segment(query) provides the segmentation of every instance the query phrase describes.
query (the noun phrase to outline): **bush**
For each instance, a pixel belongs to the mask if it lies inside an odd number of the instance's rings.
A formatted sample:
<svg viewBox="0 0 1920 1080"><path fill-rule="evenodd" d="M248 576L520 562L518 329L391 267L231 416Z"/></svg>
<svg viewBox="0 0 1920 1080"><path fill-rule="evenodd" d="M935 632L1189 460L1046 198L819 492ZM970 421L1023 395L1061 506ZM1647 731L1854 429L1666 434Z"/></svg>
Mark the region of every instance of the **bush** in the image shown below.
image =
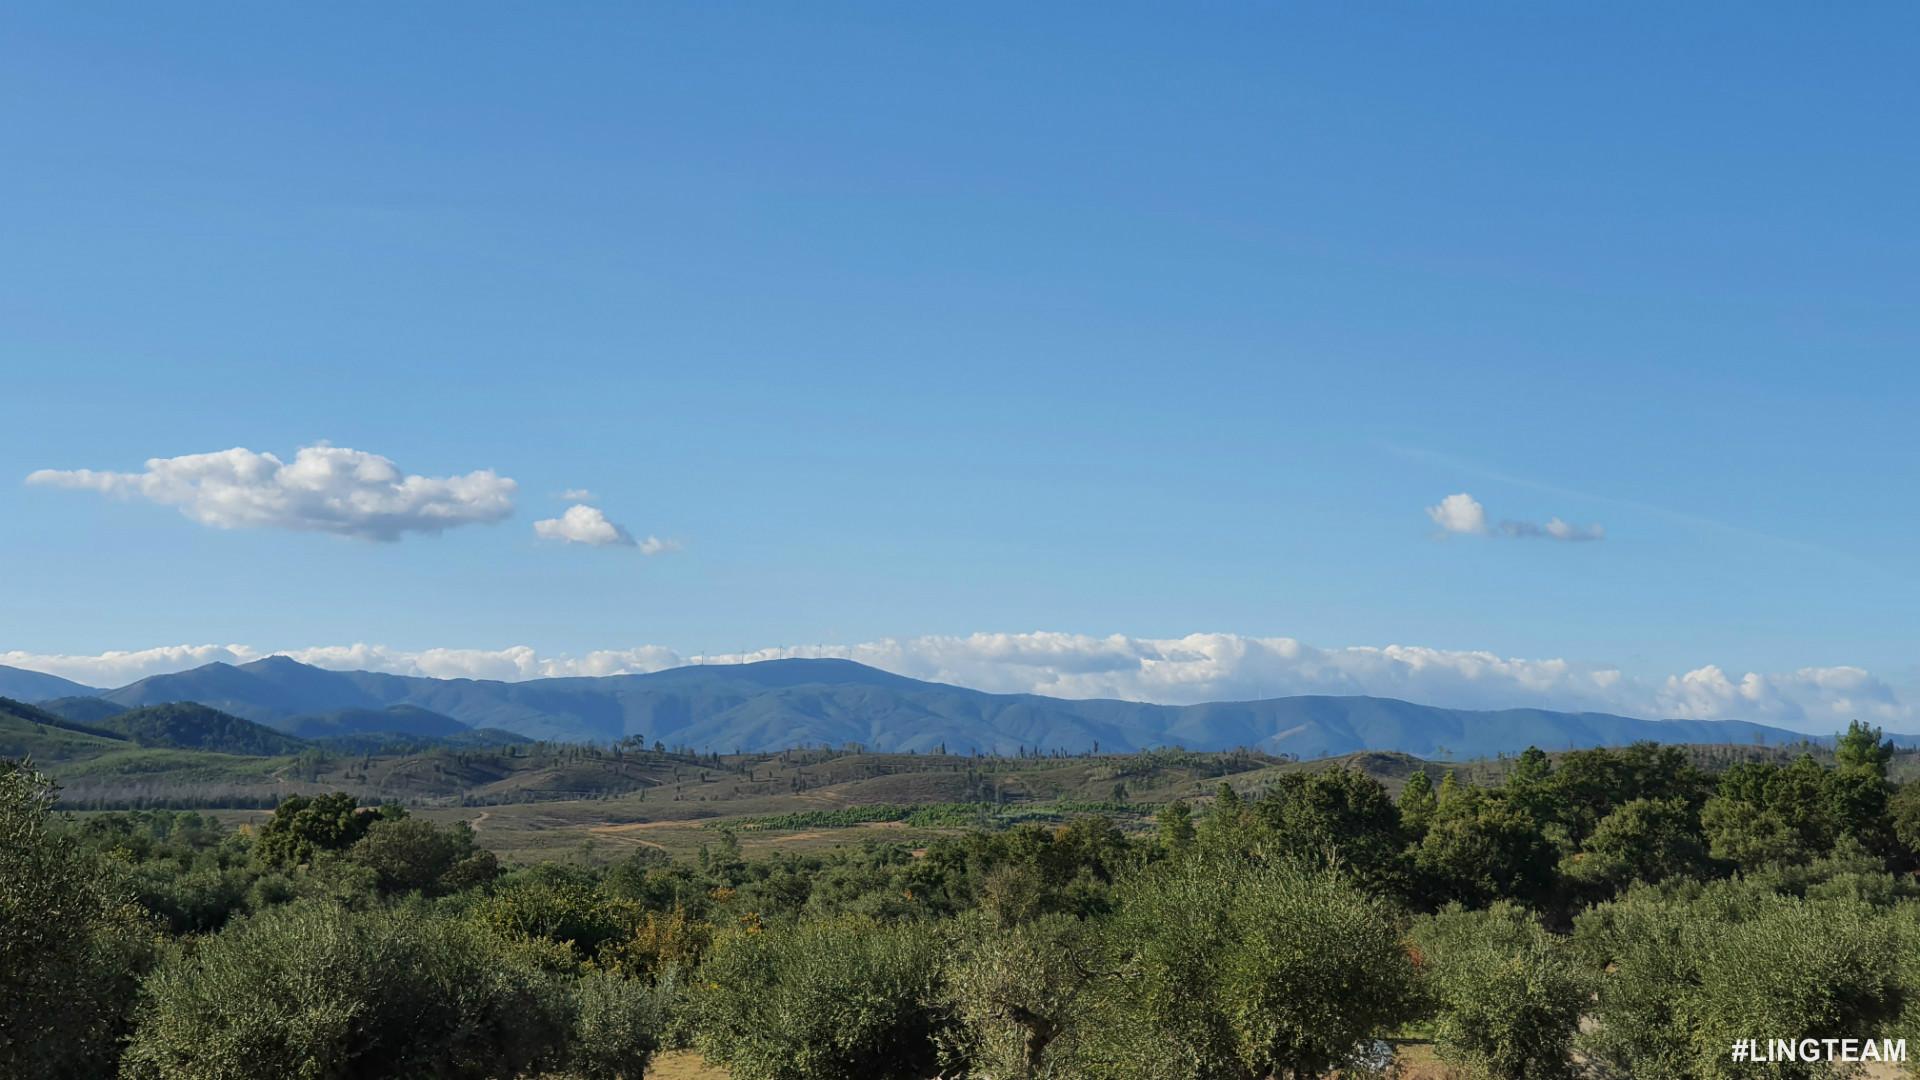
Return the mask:
<svg viewBox="0 0 1920 1080"><path fill-rule="evenodd" d="M306 1077L342 1080L383 1077L497 1077L564 1063L575 1006L565 986L531 949L502 944L465 922L431 917L418 907L354 913L329 904L299 903L249 918L200 943L190 954L160 968L149 982L138 1028L123 1060L123 1075L134 1080L238 1080L255 1077Z"/></svg>
<svg viewBox="0 0 1920 1080"><path fill-rule="evenodd" d="M1270 1077L1316 1077L1350 1060L1368 1042L1413 1017L1417 1008L1414 967L1389 911L1333 872L1208 857L1157 866L1124 889L1113 938L1123 969L1114 983L1116 1017L1100 1024L1099 1066L1106 1075L1251 1080Z"/></svg>
<svg viewBox="0 0 1920 1080"><path fill-rule="evenodd" d="M1521 908L1503 902L1488 910L1475 912L1452 906L1417 923L1414 936L1422 961L1422 981L1435 1008L1435 1041L1441 1056L1463 1076L1491 1080L1548 1080L1576 1076L1571 1054L1579 1018L1589 999L1588 981L1565 947Z"/></svg>
<svg viewBox="0 0 1920 1080"><path fill-rule="evenodd" d="M1697 890L1694 896L1668 896L1644 887L1581 915L1574 933L1589 957L1609 970L1600 982L1595 1030L1582 1040L1596 1062L1623 1075L1708 1079L1749 1075L1729 1060L1727 1049L1734 1039L1779 1036L1847 1038L1877 1033L1898 1011L1901 999L1894 926L1886 914L1854 899L1810 900L1775 894L1742 882L1727 882ZM1784 1078L1824 1076L1822 1065L1776 1062L1770 1075Z"/></svg>
<svg viewBox="0 0 1920 1080"><path fill-rule="evenodd" d="M49 780L22 762L0 759L0 1076L62 1078L108 1075L127 1025L138 978L156 951L155 935L129 896L76 850L70 838L49 832L48 823L54 790Z"/></svg>
<svg viewBox="0 0 1920 1080"><path fill-rule="evenodd" d="M580 960L597 958L603 949L629 940L642 921L643 910L637 902L604 896L585 881L569 880L562 876L531 873L506 884L477 906L474 914L483 925L500 936L538 938L568 946Z"/></svg>
<svg viewBox="0 0 1920 1080"><path fill-rule="evenodd" d="M1409 884L1404 852L1407 840L1400 810L1382 784L1354 768L1330 768L1310 773L1283 774L1255 807L1256 817L1267 826L1274 851L1304 860L1334 862L1344 869L1371 893L1401 896Z"/></svg>
<svg viewBox="0 0 1920 1080"><path fill-rule="evenodd" d="M350 850L348 858L376 872L378 889L385 895L418 891L434 896L484 884L499 874L497 858L490 852L476 849L472 828L463 821L444 829L416 817L374 821Z"/></svg>
<svg viewBox="0 0 1920 1080"><path fill-rule="evenodd" d="M359 808L354 796L338 792L329 795L290 797L282 801L261 831L255 850L261 861L274 865L291 865L311 862L319 852L344 850L363 837L374 820L403 816L405 812L395 805L374 810Z"/></svg>
<svg viewBox="0 0 1920 1080"><path fill-rule="evenodd" d="M1100 969L1097 954L1099 944L1089 924L1069 916L1051 915L1005 929L984 917L974 918L960 947L948 963L945 979L946 1000L957 1022L946 1040L950 1058L972 1066L974 1076L992 1080L1047 1080L1081 1075L1078 1059L1089 1032L1089 990Z"/></svg>
<svg viewBox="0 0 1920 1080"><path fill-rule="evenodd" d="M936 1037L945 1025L944 1011L936 1004L941 944L927 926L913 923L885 924L857 917L730 933L714 943L690 996L698 1046L707 1057L727 1067L736 1080L922 1080L936 1071Z"/></svg>
<svg viewBox="0 0 1920 1080"><path fill-rule="evenodd" d="M1524 899L1540 897L1549 890L1558 856L1536 819L1507 795L1469 788L1440 799L1428 830L1414 850L1414 863L1433 897L1480 906L1498 899Z"/></svg>
<svg viewBox="0 0 1920 1080"><path fill-rule="evenodd" d="M590 971L579 980L575 988L576 1015L573 1039L569 1050L567 1073L583 1080L641 1080L652 1057L660 1049L667 1027L667 1013L663 1003L672 995L672 985L652 986L604 972Z"/></svg>
<svg viewBox="0 0 1920 1080"><path fill-rule="evenodd" d="M1562 861L1561 870L1571 882L1607 896L1636 881L1656 883L1670 877L1697 874L1706 866L1706 850L1695 815L1682 799L1637 799L1625 803L1601 819L1578 853Z"/></svg>

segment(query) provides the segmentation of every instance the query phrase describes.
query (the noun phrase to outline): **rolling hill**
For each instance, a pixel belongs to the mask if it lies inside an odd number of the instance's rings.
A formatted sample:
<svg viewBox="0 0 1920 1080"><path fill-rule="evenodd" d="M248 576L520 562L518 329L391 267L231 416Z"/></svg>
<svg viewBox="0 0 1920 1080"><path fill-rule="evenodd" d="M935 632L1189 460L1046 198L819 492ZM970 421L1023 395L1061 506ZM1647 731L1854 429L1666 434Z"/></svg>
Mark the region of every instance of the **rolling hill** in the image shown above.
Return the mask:
<svg viewBox="0 0 1920 1080"><path fill-rule="evenodd" d="M320 714L296 717L287 725L292 733L302 738L312 739L377 734L435 737L451 737L465 735L473 730L470 726L452 718L414 705L401 704L378 708L344 708Z"/></svg>
<svg viewBox="0 0 1920 1080"><path fill-rule="evenodd" d="M122 736L141 746L191 750L202 750L234 755L269 756L297 752L305 746L304 741L192 701L140 707L102 720L93 726Z"/></svg>
<svg viewBox="0 0 1920 1080"><path fill-rule="evenodd" d="M1376 749L1461 759L1520 751L1529 745L1564 749L1634 742L1780 744L1803 741L1800 733L1738 721L1655 720L1531 709L1477 711L1440 708L1384 698L1316 696L1178 706L1110 700L1065 700L1030 694L995 694L903 677L844 660L782 660L740 665L693 666L645 674L506 682L322 670L278 656L243 665L216 664L142 680L97 696L124 709L190 700L291 735L368 733L386 723L425 737L453 737L447 722L543 740L609 742L629 737L716 752L775 750L783 747L860 744L877 750L1015 753L1023 750L1126 751L1171 744L1199 750L1245 746L1307 759Z"/></svg>
<svg viewBox="0 0 1920 1080"><path fill-rule="evenodd" d="M129 743L119 734L69 720L29 704L0 696L0 756L31 758L38 762L56 761L72 757L102 753L127 747Z"/></svg>
<svg viewBox="0 0 1920 1080"><path fill-rule="evenodd" d="M74 696L50 699L36 702L40 709L72 721L83 723L94 723L127 711L126 707L93 696Z"/></svg>

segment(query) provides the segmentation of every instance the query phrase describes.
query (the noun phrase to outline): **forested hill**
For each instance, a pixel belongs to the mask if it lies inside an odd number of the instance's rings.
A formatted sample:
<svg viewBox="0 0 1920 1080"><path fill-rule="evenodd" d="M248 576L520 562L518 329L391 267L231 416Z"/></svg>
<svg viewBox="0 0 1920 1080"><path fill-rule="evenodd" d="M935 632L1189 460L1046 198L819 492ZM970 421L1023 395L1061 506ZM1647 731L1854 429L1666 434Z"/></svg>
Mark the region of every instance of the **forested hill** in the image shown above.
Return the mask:
<svg viewBox="0 0 1920 1080"><path fill-rule="evenodd" d="M202 750L229 754L265 756L298 752L305 745L303 741L264 726L197 703L183 702L149 706L130 710L97 722L97 727L119 734L142 746Z"/></svg>
<svg viewBox="0 0 1920 1080"><path fill-rule="evenodd" d="M1015 754L1023 750L1123 752L1168 745L1206 750L1245 747L1311 758L1368 750L1393 750L1430 758L1470 758L1517 752L1531 745L1556 750L1635 742L1777 744L1801 741L1802 734L1750 723L1664 720L1528 709L1473 712L1381 698L1314 696L1176 706L1112 700L1066 700L1028 694L996 694L907 678L843 660L783 660L741 665L692 666L647 674L505 682L330 671L275 657L239 666L216 663L98 693L101 699L126 709L190 700L290 734L311 735L314 716L352 718L351 728L366 730L372 713L495 729L539 740L610 742L631 736L710 752L762 751L802 745L863 745L876 750ZM60 679L46 696L70 694Z"/></svg>

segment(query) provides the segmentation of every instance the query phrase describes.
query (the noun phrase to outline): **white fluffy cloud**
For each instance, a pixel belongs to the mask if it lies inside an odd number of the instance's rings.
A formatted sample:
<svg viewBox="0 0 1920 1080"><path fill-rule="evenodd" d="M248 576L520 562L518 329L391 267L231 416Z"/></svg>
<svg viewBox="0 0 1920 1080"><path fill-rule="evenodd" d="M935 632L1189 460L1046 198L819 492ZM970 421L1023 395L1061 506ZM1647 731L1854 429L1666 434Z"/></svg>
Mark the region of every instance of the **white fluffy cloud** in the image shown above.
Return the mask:
<svg viewBox="0 0 1920 1080"><path fill-rule="evenodd" d="M1489 530L1484 506L1465 492L1446 496L1437 504L1426 509L1426 513L1443 532L1457 534L1484 534Z"/></svg>
<svg viewBox="0 0 1920 1080"><path fill-rule="evenodd" d="M496 522L512 514L516 482L486 469L448 478L404 474L388 457L322 443L300 448L291 462L243 448L147 460L144 472L42 469L27 476L28 484L84 489L122 497L136 497L175 507L198 523L220 528L264 527L323 532L382 541L396 540L408 532L434 534L459 525Z"/></svg>
<svg viewBox="0 0 1920 1080"><path fill-rule="evenodd" d="M560 493L560 500L568 502L589 502L595 500L595 494L590 490L582 488L569 488Z"/></svg>
<svg viewBox="0 0 1920 1080"><path fill-rule="evenodd" d="M1653 681L1634 678L1616 669L1553 659L1505 658L1492 653L1397 645L1318 648L1290 638L1211 634L1162 639L1035 632L885 639L857 644L778 647L737 654L703 655L652 645L568 655L542 654L533 648L401 650L366 644L278 650L283 654L320 667L417 675L511 680L646 672L693 663L735 663L794 657L842 657L905 675L1001 692L1031 692L1071 698L1109 697L1177 704L1303 694L1368 694L1461 708L1538 707L1664 718L1743 719L1825 734L1856 718L1903 731L1920 730L1920 699L1907 696L1859 667L1833 667L1731 677L1714 665ZM218 660L243 664L268 652L241 645L202 645L80 656L0 652L0 662L104 687Z"/></svg>
<svg viewBox="0 0 1920 1080"><path fill-rule="evenodd" d="M600 509L587 505L573 505L560 517L535 521L533 528L536 535L543 539L558 540L566 543L596 546L636 546L634 538L626 529L610 521Z"/></svg>
<svg viewBox="0 0 1920 1080"><path fill-rule="evenodd" d="M1492 533L1484 506L1470 494L1462 492L1446 496L1438 504L1426 508L1427 515L1445 534L1486 535ZM1546 539L1564 542L1585 542L1605 539L1605 529L1599 524L1576 526L1555 515L1543 524L1527 521L1504 520L1500 523L1497 534L1516 539Z"/></svg>

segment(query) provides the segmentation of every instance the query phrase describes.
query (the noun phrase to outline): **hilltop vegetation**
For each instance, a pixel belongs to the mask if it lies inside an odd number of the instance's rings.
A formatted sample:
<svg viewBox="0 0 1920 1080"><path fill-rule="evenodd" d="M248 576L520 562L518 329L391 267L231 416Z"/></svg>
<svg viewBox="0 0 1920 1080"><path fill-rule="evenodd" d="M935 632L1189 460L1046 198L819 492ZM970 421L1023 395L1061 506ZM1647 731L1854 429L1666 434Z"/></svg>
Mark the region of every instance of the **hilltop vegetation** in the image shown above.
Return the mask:
<svg viewBox="0 0 1920 1080"><path fill-rule="evenodd" d="M201 750L234 755L271 756L298 752L306 743L262 726L196 703L186 702L145 707L116 714L96 721L99 728L119 734L141 746Z"/></svg>
<svg viewBox="0 0 1920 1080"><path fill-rule="evenodd" d="M826 788L925 780L993 792L985 799L697 819L704 841L684 858L638 846L621 858L503 864L466 820L443 825L395 804L363 806L350 794L287 798L258 827L237 833L194 811L54 814L46 779L16 764L0 765L0 978L14 1006L0 1013L0 1074L176 1077L320 1073L369 1077L433 1075L638 1077L660 1047L692 1045L738 1080L852 1080L857 1077L1262 1078L1372 1075L1392 1053L1385 1039L1422 1030L1463 1078L1733 1077L1726 1046L1753 1031L1920 1039L1920 785L1897 783L1895 748L1856 725L1823 758L1640 745L1445 767L1398 758L1312 765L1258 758L1042 759L906 773L882 758L793 755ZM1173 771L1208 795L1149 803L1062 799L1062 785L1151 783ZM801 828L865 838L833 849L746 851L743 837ZM912 841L862 831L918 814L945 828ZM732 773L735 783L779 783L764 762ZM1778 1076L1828 1076L1825 1066L1793 1066Z"/></svg>
<svg viewBox="0 0 1920 1080"><path fill-rule="evenodd" d="M70 760L109 752L124 746L125 738L105 730L74 722L31 705L0 697L0 756L46 760Z"/></svg>

